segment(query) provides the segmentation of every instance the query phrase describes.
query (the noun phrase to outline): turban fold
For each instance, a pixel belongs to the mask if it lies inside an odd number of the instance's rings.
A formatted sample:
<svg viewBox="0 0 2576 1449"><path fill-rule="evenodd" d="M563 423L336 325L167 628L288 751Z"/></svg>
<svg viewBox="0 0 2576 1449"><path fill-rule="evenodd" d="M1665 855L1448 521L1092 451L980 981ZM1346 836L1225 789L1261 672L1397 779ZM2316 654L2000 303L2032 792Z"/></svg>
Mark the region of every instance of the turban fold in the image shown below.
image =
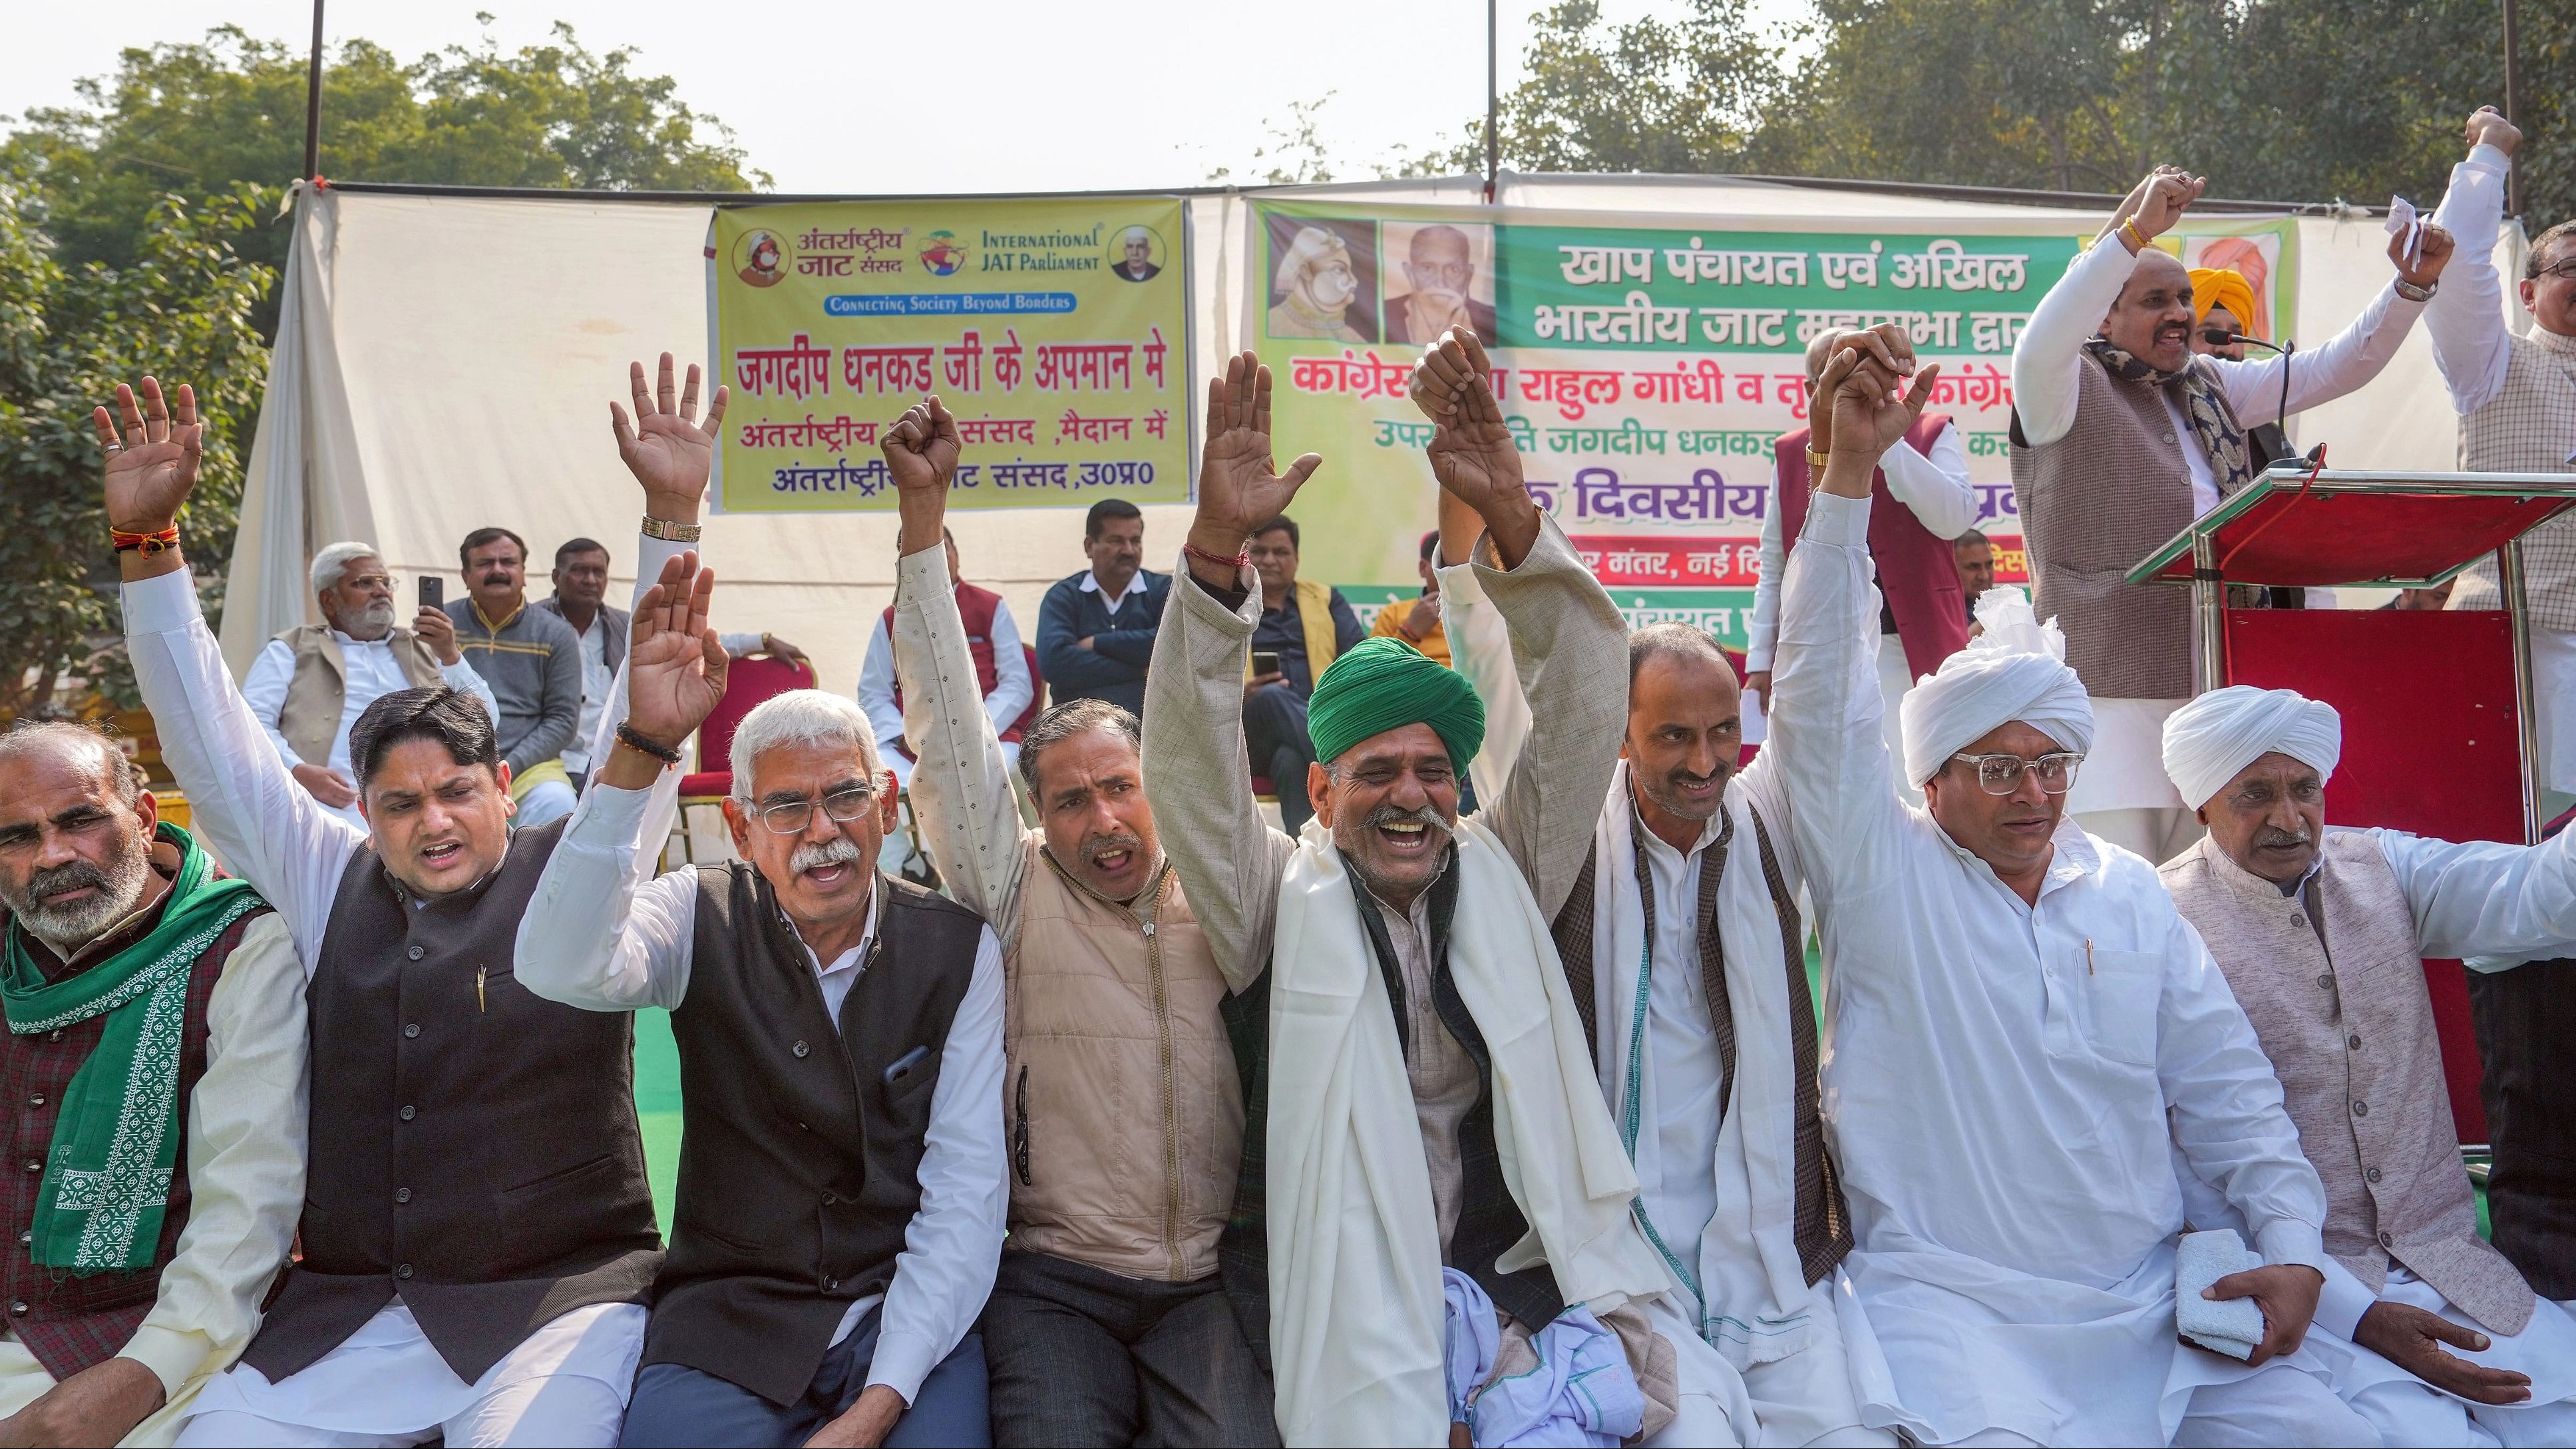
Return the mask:
<svg viewBox="0 0 2576 1449"><path fill-rule="evenodd" d="M1900 708L1908 781L1919 786L1941 770L1953 754L2005 724L2018 720L2040 730L2067 751L2088 752L2094 736L2093 714L2081 680L2063 661L2064 638L2054 622L2040 624L2024 591L2013 585L1989 588L1977 601L1977 617L1985 631L1907 693Z"/></svg>
<svg viewBox="0 0 2576 1449"><path fill-rule="evenodd" d="M2243 769L2266 753L2280 752L2317 769L2322 778L2330 778L2340 758L2340 715L2332 706L2286 689L2264 690L2240 684L2202 694L2166 719L2163 737L2163 762L2181 798L2195 810L2219 793Z"/></svg>
<svg viewBox="0 0 2576 1449"><path fill-rule="evenodd" d="M2204 322L2213 308L2223 306L2238 320L2238 329L2250 335L2256 321L2255 300L2251 286L2244 274L2232 269L2192 268L2189 273L2194 292L2195 317Z"/></svg>
<svg viewBox="0 0 2576 1449"><path fill-rule="evenodd" d="M1376 735L1413 723L1428 723L1448 749L1453 770L1464 771L1482 744L1486 724L1483 703L1465 677L1394 638L1373 636L1337 657L1316 683L1310 700L1308 727L1317 760L1328 764L1352 747Z"/></svg>
<svg viewBox="0 0 2576 1449"><path fill-rule="evenodd" d="M1273 292L1278 295L1294 292L1309 267L1337 256L1347 265L1349 261L1348 248L1341 238L1322 227L1309 226L1300 229L1281 253L1274 271Z"/></svg>

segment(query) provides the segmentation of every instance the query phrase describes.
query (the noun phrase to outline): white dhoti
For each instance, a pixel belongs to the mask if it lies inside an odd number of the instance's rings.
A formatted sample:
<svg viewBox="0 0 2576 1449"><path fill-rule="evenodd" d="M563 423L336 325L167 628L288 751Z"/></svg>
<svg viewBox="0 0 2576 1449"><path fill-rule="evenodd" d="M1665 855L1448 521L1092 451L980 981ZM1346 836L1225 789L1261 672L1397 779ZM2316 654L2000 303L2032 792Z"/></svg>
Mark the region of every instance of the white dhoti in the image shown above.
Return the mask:
<svg viewBox="0 0 2576 1449"><path fill-rule="evenodd" d="M409 1308L397 1298L345 1341L303 1370L275 1382L245 1364L213 1379L197 1397L178 1443L191 1446L406 1446L441 1438L450 1446L611 1446L617 1443L642 1346L647 1311L641 1304L602 1303L571 1310L535 1331L470 1385L457 1375L423 1333Z"/></svg>
<svg viewBox="0 0 2576 1449"><path fill-rule="evenodd" d="M2167 718L2189 701L2182 699L2118 699L2095 697L2090 700L2097 734L2067 798L2066 810L2085 831L2159 865L2198 841L2204 831L2167 776L2162 759L2163 727Z"/></svg>
<svg viewBox="0 0 2576 1449"><path fill-rule="evenodd" d="M2312 1329L2307 1343L2333 1370L2333 1386L2391 1449L2415 1446L2576 1445L2576 1316L2567 1305L2539 1299L2532 1320L2515 1336L2496 1335L2460 1313L2439 1292L2401 1268L2392 1268L2380 1298L2418 1308L2489 1335L2490 1348L2477 1352L2451 1346L2445 1351L2482 1366L2517 1371L2531 1378L2531 1399L2514 1406L2473 1404L2435 1388L2375 1352L2346 1341L2321 1328Z"/></svg>
<svg viewBox="0 0 2576 1449"><path fill-rule="evenodd" d="M17 1338L0 1336L0 1418L12 1416L28 1407L58 1382ZM159 1410L147 1416L119 1443L132 1449L163 1449L173 1444L197 1394L214 1374L212 1366L183 1382Z"/></svg>

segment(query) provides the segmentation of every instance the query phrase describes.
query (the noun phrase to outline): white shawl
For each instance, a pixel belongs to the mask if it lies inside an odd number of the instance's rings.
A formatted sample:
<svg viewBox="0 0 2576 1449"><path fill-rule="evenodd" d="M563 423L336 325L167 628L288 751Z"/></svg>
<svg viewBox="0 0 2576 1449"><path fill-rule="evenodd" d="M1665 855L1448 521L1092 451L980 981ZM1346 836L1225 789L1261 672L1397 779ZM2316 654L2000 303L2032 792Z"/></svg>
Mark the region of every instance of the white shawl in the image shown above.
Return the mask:
<svg viewBox="0 0 2576 1449"><path fill-rule="evenodd" d="M1267 1189L1272 1343L1278 1427L1286 1445L1442 1445L1449 1434L1444 1366L1442 1258L1427 1166L1390 1003L1340 857L1320 823L1310 821L1283 877L1271 972ZM1547 1262L1566 1301L1603 1313L1663 1291L1664 1275L1629 1215L1637 1184L1594 1080L1582 1030L1545 923L1518 867L1494 837L1471 819L1457 822L1458 902L1448 948L1449 971L1490 1052L1501 1174L1533 1231L1499 1261L1505 1272Z"/></svg>
<svg viewBox="0 0 2576 1449"><path fill-rule="evenodd" d="M1735 825L1716 905L1729 1003L1736 1027L1734 1080L1727 1118L1741 1143L1741 1185L1718 1182L1719 1214L1694 1238L1691 1225L1657 1224L1688 1277L1665 1267L1672 1303L1686 1314L1696 1311L1702 1337L1739 1369L1788 1356L1806 1347L1813 1332L1834 1332L1832 1323L1811 1323L1813 1300L1795 1239L1796 1095L1794 1054L1787 1033L1792 1007L1782 954L1782 932L1763 872L1744 782L1738 778L1724 796ZM1599 1076L1616 1131L1626 1120L1632 1042L1638 1037L1638 971L1644 928L1630 815L1630 763L1620 761L1595 831L1593 945ZM1734 1174L1736 1161L1669 1163L1662 1161L1660 1079L1648 1028L1638 1081L1636 1171L1644 1181L1660 1181L1666 1171ZM1726 1199L1741 1192L1753 1226L1750 1244L1733 1231ZM1657 961L1654 969L1683 971L1698 980L1702 965L1697 958L1684 962Z"/></svg>

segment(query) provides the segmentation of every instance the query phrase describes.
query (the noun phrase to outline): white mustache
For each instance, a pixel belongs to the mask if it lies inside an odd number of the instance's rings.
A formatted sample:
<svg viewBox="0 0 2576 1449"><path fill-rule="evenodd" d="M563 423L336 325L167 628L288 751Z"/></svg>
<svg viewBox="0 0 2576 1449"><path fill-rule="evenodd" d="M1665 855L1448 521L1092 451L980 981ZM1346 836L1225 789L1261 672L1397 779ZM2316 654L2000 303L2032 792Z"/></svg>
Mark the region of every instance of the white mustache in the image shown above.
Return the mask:
<svg viewBox="0 0 2576 1449"><path fill-rule="evenodd" d="M1444 838L1453 833L1451 825L1434 809L1428 806L1411 809L1404 809L1387 805L1374 810L1363 823L1363 829L1377 829L1390 824L1417 823L1437 832Z"/></svg>
<svg viewBox="0 0 2576 1449"><path fill-rule="evenodd" d="M799 873L828 865L845 863L856 864L864 858L856 844L843 837L817 843L807 843L799 846L792 855L789 864L791 871Z"/></svg>

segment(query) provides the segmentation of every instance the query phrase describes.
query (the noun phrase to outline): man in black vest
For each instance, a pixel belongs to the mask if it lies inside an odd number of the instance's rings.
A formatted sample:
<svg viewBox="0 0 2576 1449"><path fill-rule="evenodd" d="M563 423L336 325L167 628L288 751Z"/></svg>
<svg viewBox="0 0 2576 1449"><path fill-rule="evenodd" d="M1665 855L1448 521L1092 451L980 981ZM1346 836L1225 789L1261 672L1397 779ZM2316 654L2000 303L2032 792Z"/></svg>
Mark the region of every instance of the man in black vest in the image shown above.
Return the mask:
<svg viewBox="0 0 2576 1449"><path fill-rule="evenodd" d="M239 1364L200 1393L180 1442L224 1445L417 1442L435 1433L456 1444L606 1445L614 1440L643 1335L645 1298L661 1256L631 1096L632 1020L580 1012L537 998L516 981L511 951L518 924L561 826L510 834L508 780L484 705L445 686L394 691L373 703L352 727L351 758L369 831L324 808L293 780L232 683L199 609L172 522L195 484L203 434L188 387L170 400L146 377L141 402L120 386L121 438L104 408L95 421L107 449L106 509L119 551L128 649L169 765L194 806L194 826L275 909L311 971L309 1164L300 1229L302 1252Z"/></svg>
<svg viewBox="0 0 2576 1449"><path fill-rule="evenodd" d="M734 734L726 815L741 860L651 877L655 854L637 845L667 838L677 797L679 749L723 696L727 661L707 618L713 578L688 554L669 559L638 605L625 673L608 701L615 736L541 881L518 943L523 985L562 1003L603 1012L668 1007L682 1060L683 1142L671 1252L662 1270L623 1440L626 1445L979 1445L989 1442L982 1343L970 1332L993 1284L1005 1225L1001 955L995 935L971 911L873 869L896 799L867 715L847 696L790 690L750 711ZM675 400L670 357L663 357L657 397L633 369L634 428L620 415L621 455L645 490L647 544L693 541L726 392L720 388L697 425L698 369Z"/></svg>

